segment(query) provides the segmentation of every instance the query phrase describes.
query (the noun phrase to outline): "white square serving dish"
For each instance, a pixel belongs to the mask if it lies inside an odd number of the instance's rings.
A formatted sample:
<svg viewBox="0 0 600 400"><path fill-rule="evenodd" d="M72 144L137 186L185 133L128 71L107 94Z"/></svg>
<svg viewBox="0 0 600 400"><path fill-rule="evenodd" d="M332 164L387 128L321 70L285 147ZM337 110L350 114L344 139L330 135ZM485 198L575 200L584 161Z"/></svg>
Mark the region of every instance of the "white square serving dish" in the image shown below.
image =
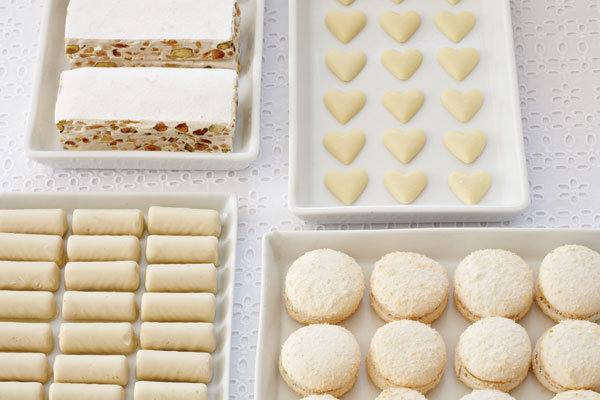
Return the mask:
<svg viewBox="0 0 600 400"><path fill-rule="evenodd" d="M282 344L292 332L303 326L288 315L283 300L283 291L287 270L294 260L306 252L316 249L329 248L344 252L355 258L362 268L367 282L367 288L361 304L356 313L341 324L352 332L360 344L362 361L357 382L353 389L344 396L343 400L360 400L375 399L381 391L368 378L364 361L373 333L384 323L371 308L369 300L369 280L374 263L387 253L395 251L407 251L421 253L436 260L446 267L452 287L454 271L461 260L474 250L490 248L500 248L512 251L519 255L533 268L536 278L539 265L546 254L553 249L564 244L581 244L600 252L600 231L596 230L524 229L453 229L422 229L400 230L294 232L275 232L264 235L262 258L263 262L260 321L256 366L255 399L297 400L298 396L284 382L278 370L278 358ZM472 391L457 379L453 370L454 351L459 335L471 324L454 307L451 288L448 306L442 316L431 325L441 333L446 345L447 357L446 370L439 385L425 396L430 400L457 400ZM528 314L519 322L528 332L533 345L544 332L555 324L534 304ZM510 394L519 400L549 400L554 396L542 386L531 371L526 380Z"/></svg>
<svg viewBox="0 0 600 400"><path fill-rule="evenodd" d="M25 151L28 157L47 165L58 168L145 169L206 170L234 170L246 168L258 155L260 138L260 109L264 0L254 0L240 1L239 5L242 13L241 34L241 69L239 73L239 96L236 128L233 153L201 153L129 151L64 151L58 140L58 134L54 121L54 113L60 73L69 68L67 58L64 52L64 28L67 8L69 0L47 0L41 30L41 38L32 98L32 107L30 112L26 135Z"/></svg>
<svg viewBox="0 0 600 400"><path fill-rule="evenodd" d="M53 208L60 208L66 211L70 227L72 212L76 208L141 209L147 218L148 207L156 205L160 206L216 209L221 215L222 231L219 241L220 265L218 269L218 291L216 297L216 314L214 322L217 336L217 348L213 354L214 376L208 387L210 400L229 400L229 385L231 350L232 316L233 310L237 231L237 201L235 195L226 193L205 193L193 194L173 193L169 194L157 193L84 193L28 194L9 194L0 194L0 209ZM147 230L140 240L142 252L140 263L141 284L136 293L138 309L143 291L146 266L145 250ZM51 323L55 345L53 351L49 356L49 364L51 368L56 355L60 353L58 343L58 334L60 325L63 321L62 312ZM129 383L126 387L126 399L132 400L135 381L135 353L128 356L129 364ZM60 311L64 292L64 266L61 270L61 285L54 297ZM133 327L138 338L141 322L139 316ZM46 394L53 380L51 379L45 386ZM70 234L70 230L64 238L65 243Z"/></svg>
<svg viewBox="0 0 600 400"><path fill-rule="evenodd" d="M289 207L294 214L306 219L322 222L439 222L498 221L526 210L530 202L529 186L524 152L519 98L509 0L488 1L464 0L454 6L443 0L427 1L406 0L399 4L386 0L356 0L348 7L335 0L289 0L290 32L290 162ZM348 170L352 168L363 168L369 176L369 182L364 192L352 206L343 206L324 186L324 174L330 170ZM403 171L422 170L428 175L428 186L412 205L400 205L387 190L383 182L384 172L390 169L398 169ZM448 187L447 176L453 171L472 172L486 170L492 177L492 187L479 205L463 205ZM382 143L383 133L390 128L400 129L421 128L426 132L427 142L421 152L408 165L400 164ZM488 143L482 154L474 163L467 165L455 158L444 146L443 135L450 129L462 131L481 129L487 134ZM445 110L441 102L441 93L447 89L480 89L484 96L484 105L469 123L460 124ZM352 164L344 166L328 153L321 141L327 131L344 132L357 128L366 134L366 144ZM456 82L437 62L437 52L444 47L456 48L473 47L480 53L480 63L463 82ZM361 90L366 96L366 106L346 125L339 124L328 111L323 102L325 92L331 89L344 91ZM405 91L409 89L420 89L425 97L424 105L408 124L401 124L382 105L382 95L387 90ZM362 10L366 15L367 25L350 43L343 44L329 32L325 24L325 16L329 10ZM344 84L326 67L325 56L328 50L352 51L361 49L367 56L366 66L353 81ZM380 14L389 10L400 13L411 10L418 12L421 18L420 28L405 44L399 44L384 32L379 23ZM384 68L380 59L383 51L389 49L404 50L417 48L423 55L422 65L408 81L400 81ZM458 44L451 42L435 27L434 18L439 11L459 12L469 11L476 15L476 23L472 31Z"/></svg>

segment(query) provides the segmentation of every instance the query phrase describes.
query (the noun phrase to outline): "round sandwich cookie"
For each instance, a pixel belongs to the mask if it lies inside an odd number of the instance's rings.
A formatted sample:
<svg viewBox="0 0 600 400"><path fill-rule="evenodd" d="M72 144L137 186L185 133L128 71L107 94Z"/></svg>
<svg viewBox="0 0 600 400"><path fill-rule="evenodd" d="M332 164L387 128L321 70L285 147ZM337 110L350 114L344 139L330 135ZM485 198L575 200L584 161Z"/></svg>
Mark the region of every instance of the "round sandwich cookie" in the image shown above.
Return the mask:
<svg viewBox="0 0 600 400"><path fill-rule="evenodd" d="M294 261L286 275L284 294L284 301L289 315L298 322L306 324L338 323L349 317L358 309L365 290L365 280L362 269L353 258L344 253L329 249L320 249L306 253Z"/></svg>
<svg viewBox="0 0 600 400"><path fill-rule="evenodd" d="M373 383L382 390L394 388L403 388L416 390L424 394L435 387L439 382L443 374L446 362L446 351L445 344L440 334L434 329L420 322L409 320L401 320L388 323L377 330L372 338L366 361L368 374Z"/></svg>
<svg viewBox="0 0 600 400"><path fill-rule="evenodd" d="M336 398L330 395L312 395L301 399L304 400L337 400Z"/></svg>
<svg viewBox="0 0 600 400"><path fill-rule="evenodd" d="M586 390L575 390L571 391L568 391L557 394L552 400L600 400L600 393L594 391Z"/></svg>
<svg viewBox="0 0 600 400"><path fill-rule="evenodd" d="M424 396L419 392L414 390L402 388L394 388L390 389L386 389L374 400L427 400L425 396Z"/></svg>
<svg viewBox="0 0 600 400"><path fill-rule="evenodd" d="M504 317L517 321L526 315L530 309L534 298L534 275L530 266L519 256L509 251L500 249L486 249L476 251L468 255L458 266L454 275L454 300L456 307L464 317L473 322L486 317Z"/></svg>
<svg viewBox="0 0 600 400"><path fill-rule="evenodd" d="M336 397L340 397L352 388L357 378L361 360L361 355L359 345L351 332L344 328L336 325L317 324L303 327L291 334L283 345L279 360L279 368L284 381L296 392L301 396L318 395L323 395L327 394Z"/></svg>
<svg viewBox="0 0 600 400"><path fill-rule="evenodd" d="M538 340L533 355L533 371L539 382L548 389L556 393L572 390L596 390L600 385L600 325L591 322L580 320L565 320L546 331Z"/></svg>
<svg viewBox="0 0 600 400"><path fill-rule="evenodd" d="M463 396L460 400L515 400L515 398L504 392L496 390L474 390L473 392L467 395Z"/></svg>
<svg viewBox="0 0 600 400"><path fill-rule="evenodd" d="M461 335L455 350L454 370L457 376L464 384L473 389L491 389L508 392L520 385L527 376L531 361L531 344L528 334L524 328L510 319L498 317L489 317L480 320L467 328Z"/></svg>
<svg viewBox="0 0 600 400"><path fill-rule="evenodd" d="M393 252L382 257L375 265L370 280L370 298L371 306L379 317L387 322L404 319L414 320L425 323L430 323L440 317L445 309L448 302L449 292L449 280L445 267L437 262L421 254L406 252Z"/></svg>
<svg viewBox="0 0 600 400"><path fill-rule="evenodd" d="M556 248L545 257L540 266L536 294L536 301L544 313L557 322L567 319L575 319L588 320L593 322L600 319L600 254L586 247L577 245L567 245Z"/></svg>

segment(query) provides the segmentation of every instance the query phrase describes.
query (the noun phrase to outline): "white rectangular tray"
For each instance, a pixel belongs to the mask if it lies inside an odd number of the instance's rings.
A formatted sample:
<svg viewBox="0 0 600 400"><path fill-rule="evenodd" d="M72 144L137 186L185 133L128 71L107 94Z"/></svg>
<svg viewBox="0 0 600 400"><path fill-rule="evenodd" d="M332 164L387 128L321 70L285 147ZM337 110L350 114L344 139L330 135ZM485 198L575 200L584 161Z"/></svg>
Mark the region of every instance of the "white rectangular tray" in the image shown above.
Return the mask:
<svg viewBox="0 0 600 400"><path fill-rule="evenodd" d="M561 245L576 243L600 251L600 230L463 229L417 229L413 230L292 232L278 232L267 234L263 239L263 259L261 305L256 367L255 399L297 400L298 396L283 382L278 370L278 359L281 345L292 332L303 326L288 316L282 297L286 273L292 262L307 251L322 248L330 248L344 252L355 258L362 267L368 283L375 262L387 253L395 251L408 251L421 253L438 261L446 267L452 283L455 269L459 262L473 250L489 248L503 248L514 252L522 257L534 270L536 278L539 264L549 251ZM453 370L454 349L459 336L470 324L455 308L451 294L448 306L441 318L431 325L442 334L446 344L447 356L446 370L440 384L425 396L430 400L458 399L471 391L457 379ZM370 307L368 287L357 312L341 324L352 332L359 342L363 359L356 386L342 398L348 400L375 399L380 392L367 376L364 360L370 341L376 329L384 324ZM519 322L527 329L533 345L544 331L555 324L534 304L530 312ZM511 393L517 400L547 400L554 396L540 385L531 371L525 382Z"/></svg>
<svg viewBox="0 0 600 400"><path fill-rule="evenodd" d="M486 1L463 0L454 7L444 0L427 1L407 0L397 5L390 0L356 0L348 7L335 0L289 0L290 32L290 165L289 206L292 212L301 217L322 222L408 222L501 220L524 210L529 206L529 187L523 145L520 109L509 0ZM324 176L327 170L361 168L368 172L369 182L365 191L353 206L343 206L324 186ZM390 169L410 170L421 169L428 175L429 184L422 194L412 205L399 205L383 185L384 172ZM446 181L448 175L455 170L470 172L485 169L492 177L492 188L479 205L464 206L450 190ZM480 158L468 166L459 161L444 148L443 136L450 128L462 131L480 129L486 132L489 143ZM421 128L427 133L427 144L409 165L403 165L388 152L382 141L384 130L391 129ZM366 144L354 162L346 168L329 154L322 144L322 136L329 130L344 132L353 129L361 129L367 137ZM447 89L480 89L484 95L484 104L472 121L466 124L458 123L441 105L441 93ZM365 108L343 127L331 116L323 103L324 94L329 89L363 91L367 97ZM473 47L480 52L480 63L464 82L455 82L437 62L437 52L444 47L458 48ZM382 95L387 89L396 90L420 89L425 95L425 104L408 124L400 124L382 105ZM325 15L330 10L362 10L367 16L367 25L349 44L343 44L329 32L325 24ZM415 10L421 15L421 26L412 38L401 46L385 33L379 25L379 16L386 10L400 12ZM325 65L325 56L328 50L362 50L367 56L367 65L352 82L342 83ZM379 59L385 49L405 50L415 48L423 53L423 64L408 81L399 81L386 70ZM477 22L472 31L458 44L452 43L437 30L433 17L440 11L460 12L468 10L475 14Z"/></svg>
<svg viewBox="0 0 600 400"><path fill-rule="evenodd" d="M238 2L242 13L241 38L241 67L239 85L239 100L233 153L205 153L129 151L63 151L58 139L58 132L54 123L54 113L60 73L69 68L64 49L64 27L67 7L69 0L47 0L41 29L41 36L31 107L26 135L25 151L28 157L56 168L145 169L208 170L233 170L246 168L258 155L260 138L260 108L263 29L264 0L251 0Z"/></svg>
<svg viewBox="0 0 600 400"><path fill-rule="evenodd" d="M49 208L61 208L67 212L70 226L72 211L77 208L116 208L141 209L147 215L148 207L156 205L161 206L215 209L221 213L222 231L219 241L220 263L218 270L218 292L216 296L216 314L214 322L217 335L217 348L213 354L214 376L209 386L209 400L229 400L230 350L232 323L232 310L234 299L234 288L237 230L237 201L235 195L223 193L188 194L176 193L169 194L157 193L134 193L126 194L96 193L74 194L62 193L60 194L0 194L0 209ZM145 247L147 231L141 239L142 257L139 264L141 276L140 288L136 293L138 308L144 291L144 278L147 263L145 257ZM126 400L132 400L135 381L135 353L129 356L129 383L126 387ZM49 363L51 368L56 354L60 353L58 345L58 330L63 321L61 313L51 324L55 343L54 350L49 357ZM60 311L64 292L64 267L61 271L61 286L55 294L55 299ZM133 325L138 338L141 322L139 318ZM52 380L45 385L47 393ZM66 233L65 242L68 237L70 233Z"/></svg>

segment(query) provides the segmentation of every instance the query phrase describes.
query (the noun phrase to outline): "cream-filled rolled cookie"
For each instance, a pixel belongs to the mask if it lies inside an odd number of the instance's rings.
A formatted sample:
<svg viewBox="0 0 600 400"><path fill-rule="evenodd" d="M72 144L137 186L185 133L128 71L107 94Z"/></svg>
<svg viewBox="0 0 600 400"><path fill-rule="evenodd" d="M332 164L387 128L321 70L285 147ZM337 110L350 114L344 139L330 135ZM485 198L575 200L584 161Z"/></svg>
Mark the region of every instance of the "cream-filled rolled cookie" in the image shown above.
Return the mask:
<svg viewBox="0 0 600 400"><path fill-rule="evenodd" d="M54 346L53 337L51 326L47 323L30 323L8 322L0 322L0 351L5 352L30 352L43 353L47 354L52 352Z"/></svg>
<svg viewBox="0 0 600 400"><path fill-rule="evenodd" d="M200 352L214 352L216 348L216 333L213 323L177 323L145 322L141 324L140 337L140 348L147 350L191 351Z"/></svg>
<svg viewBox="0 0 600 400"><path fill-rule="evenodd" d="M212 322L214 319L216 308L215 296L211 293L144 293L142 297L141 308L141 320L147 322Z"/></svg>
<svg viewBox="0 0 600 400"><path fill-rule="evenodd" d="M45 395L43 385L38 382L0 382L0 400L45 400Z"/></svg>
<svg viewBox="0 0 600 400"><path fill-rule="evenodd" d="M202 383L183 383L143 381L139 381L135 383L134 394L134 400L208 400L208 390L206 385Z"/></svg>
<svg viewBox="0 0 600 400"><path fill-rule="evenodd" d="M147 292L205 292L216 293L218 288L217 268L212 264L155 264L147 266L145 280L145 287Z"/></svg>
<svg viewBox="0 0 600 400"><path fill-rule="evenodd" d="M40 353L0 353L0 381L38 382L43 383L47 382L49 378L48 362L46 354Z"/></svg>
<svg viewBox="0 0 600 400"><path fill-rule="evenodd" d="M140 258L140 246L139 239L134 236L114 236L92 235L74 235L69 237L67 244L67 254L69 261L120 261L129 260L139 262Z"/></svg>
<svg viewBox="0 0 600 400"><path fill-rule="evenodd" d="M61 267L64 263L64 243L62 237L57 235L20 234L6 233L0 233L0 260L15 261L49 261L54 262Z"/></svg>
<svg viewBox="0 0 600 400"><path fill-rule="evenodd" d="M212 357L209 353L194 352L160 351L148 350L141 350L137 352L136 361L136 376L138 380L177 382L208 383L211 381L213 374L213 362Z"/></svg>
<svg viewBox="0 0 600 400"><path fill-rule="evenodd" d="M64 293L62 307L62 315L65 320L74 321L101 321L124 322L134 322L137 318L137 306L135 293L123 292L96 292L68 291Z"/></svg>
<svg viewBox="0 0 600 400"><path fill-rule="evenodd" d="M54 364L54 382L63 383L113 384L123 386L127 384L129 377L129 371L127 359L124 355L66 355L60 354L55 357Z"/></svg>
<svg viewBox="0 0 600 400"><path fill-rule="evenodd" d="M138 263L134 261L101 261L97 262L70 262L65 265L65 290L94 291L135 291L139 288L140 282L140 272Z"/></svg>
<svg viewBox="0 0 600 400"><path fill-rule="evenodd" d="M4 209L0 211L0 232L13 233L34 234L53 235L64 236L68 229L68 225L66 213L63 209Z"/></svg>
<svg viewBox="0 0 600 400"><path fill-rule="evenodd" d="M145 225L144 213L140 210L134 209L77 209L73 211L71 230L74 235L128 235L141 237L144 231Z"/></svg>
<svg viewBox="0 0 600 400"><path fill-rule="evenodd" d="M137 345L134 331L131 323L123 322L125 323L62 323L60 327L59 336L59 346L62 353L67 354L129 354L135 351Z"/></svg>
<svg viewBox="0 0 600 400"><path fill-rule="evenodd" d="M0 290L0 320L40 320L45 321L54 319L57 314L57 309L53 293L45 291L12 291Z"/></svg>
<svg viewBox="0 0 600 400"><path fill-rule="evenodd" d="M152 235L176 235L199 236L212 236L219 237L221 233L221 221L219 212L215 210L205 209L179 208L153 206L149 208L148 216L148 232Z"/></svg>
<svg viewBox="0 0 600 400"><path fill-rule="evenodd" d="M57 291L60 285L60 273L59 268L55 262L37 261L0 261L0 290L28 290Z"/></svg>
<svg viewBox="0 0 600 400"><path fill-rule="evenodd" d="M125 400L125 391L123 387L118 385L98 384L63 383L62 383L54 383L50 386L49 395L49 400L79 400L83 399L90 400Z"/></svg>
<svg viewBox="0 0 600 400"><path fill-rule="evenodd" d="M211 263L217 266L219 265L219 256L218 239L213 236L170 236L152 235L147 237L146 256L148 263L152 264L197 263Z"/></svg>

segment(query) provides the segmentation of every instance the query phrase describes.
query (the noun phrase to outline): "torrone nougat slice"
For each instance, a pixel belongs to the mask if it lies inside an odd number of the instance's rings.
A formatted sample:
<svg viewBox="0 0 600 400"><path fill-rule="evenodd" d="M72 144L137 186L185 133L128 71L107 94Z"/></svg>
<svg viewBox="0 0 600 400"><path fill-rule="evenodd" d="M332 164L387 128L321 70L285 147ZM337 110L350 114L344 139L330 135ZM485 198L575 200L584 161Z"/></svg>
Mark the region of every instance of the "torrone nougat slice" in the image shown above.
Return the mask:
<svg viewBox="0 0 600 400"><path fill-rule="evenodd" d="M235 70L223 69L135 68L79 68L62 72L55 113L55 121L63 148L67 150L119 150L232 152L236 119L238 74Z"/></svg>
<svg viewBox="0 0 600 400"><path fill-rule="evenodd" d="M240 40L240 11L235 0L70 0L65 27L65 39L66 51L72 68L89 66L106 67L205 67L237 69L239 56Z"/></svg>

